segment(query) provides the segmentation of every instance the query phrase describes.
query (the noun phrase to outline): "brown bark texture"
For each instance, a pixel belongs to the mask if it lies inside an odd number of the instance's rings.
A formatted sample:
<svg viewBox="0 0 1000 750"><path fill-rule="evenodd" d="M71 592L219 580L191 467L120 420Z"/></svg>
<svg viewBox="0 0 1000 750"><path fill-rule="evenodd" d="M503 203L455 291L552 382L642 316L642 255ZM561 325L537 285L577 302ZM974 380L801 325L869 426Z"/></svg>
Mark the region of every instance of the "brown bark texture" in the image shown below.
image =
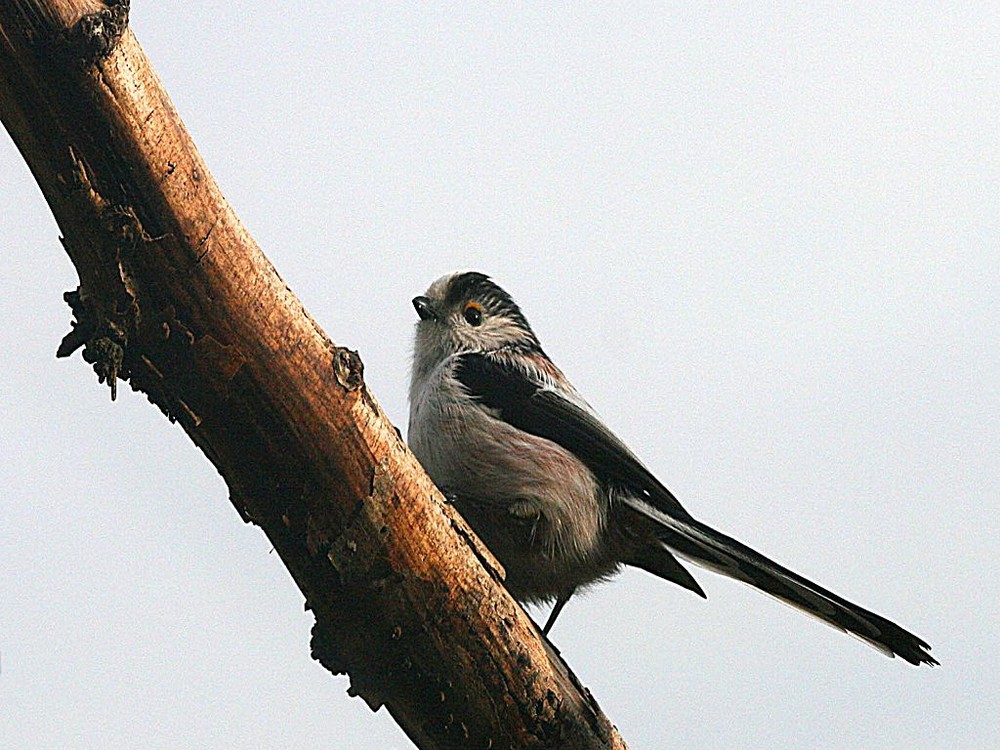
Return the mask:
<svg viewBox="0 0 1000 750"><path fill-rule="evenodd" d="M333 344L285 285L220 193L128 25L128 0L6 0L0 4L0 117L26 160L58 222L66 251L80 274L80 287L65 295L77 320L57 351L63 357L79 349L112 391L125 380L179 424L225 477L235 509L265 532L315 613L312 654L333 673L348 673L352 691L374 708L384 705L419 748L625 748L619 734L501 585L502 569L431 483L367 389L359 355Z"/></svg>

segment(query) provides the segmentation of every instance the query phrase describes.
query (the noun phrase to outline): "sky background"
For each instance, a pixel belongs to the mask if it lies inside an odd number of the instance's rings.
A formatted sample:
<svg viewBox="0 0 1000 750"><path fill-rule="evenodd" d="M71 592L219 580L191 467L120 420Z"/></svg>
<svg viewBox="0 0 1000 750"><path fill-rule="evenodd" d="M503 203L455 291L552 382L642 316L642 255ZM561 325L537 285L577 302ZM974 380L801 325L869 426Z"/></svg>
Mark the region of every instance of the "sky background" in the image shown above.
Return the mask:
<svg viewBox="0 0 1000 750"><path fill-rule="evenodd" d="M368 383L394 423L405 429L414 296L445 271L487 271L519 301L550 354L615 430L696 516L929 640L942 667L916 670L718 575L697 571L708 601L635 570L570 602L551 637L633 748L987 748L1000 737L1000 7L996 3L904 4L635 5L616 9L495 4L381 7L366 3L200 3L140 0L131 6L134 29L223 190L286 281L336 342L361 351ZM379 750L411 747L385 712L373 713L308 656L312 615L260 529L242 524L217 473L177 426L125 386L114 404L82 358L53 358L71 316L60 295L78 284L46 204L10 139L0 136L0 313L6 370L0 385L0 748L334 747Z"/></svg>

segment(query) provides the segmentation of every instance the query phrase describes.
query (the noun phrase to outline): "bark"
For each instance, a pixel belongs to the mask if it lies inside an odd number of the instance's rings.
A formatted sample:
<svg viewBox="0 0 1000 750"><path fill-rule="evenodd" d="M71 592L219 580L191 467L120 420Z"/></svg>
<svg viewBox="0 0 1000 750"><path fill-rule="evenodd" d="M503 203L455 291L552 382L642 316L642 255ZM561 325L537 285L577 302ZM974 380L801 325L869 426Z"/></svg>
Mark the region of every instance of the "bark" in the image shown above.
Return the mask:
<svg viewBox="0 0 1000 750"><path fill-rule="evenodd" d="M170 420L176 420L224 476L237 511L265 531L316 616L312 654L333 673L349 673L352 691L375 709L383 704L420 748L625 748L615 729L501 585L502 569L433 486L365 386L359 355L334 345L287 288L222 196L127 24L128 1L107 5L91 0L8 0L0 4L0 117L29 165L60 227L66 251L79 272L80 288L66 295L77 320L57 351L63 357L79 349L114 393L119 379L145 394Z"/></svg>

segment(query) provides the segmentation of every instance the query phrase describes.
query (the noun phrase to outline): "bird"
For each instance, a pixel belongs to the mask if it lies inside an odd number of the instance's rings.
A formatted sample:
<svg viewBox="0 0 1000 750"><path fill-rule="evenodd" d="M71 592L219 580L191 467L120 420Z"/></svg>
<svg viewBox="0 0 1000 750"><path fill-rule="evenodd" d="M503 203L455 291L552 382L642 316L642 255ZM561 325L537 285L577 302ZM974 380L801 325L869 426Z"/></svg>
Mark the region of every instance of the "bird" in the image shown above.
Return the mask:
<svg viewBox="0 0 1000 750"><path fill-rule="evenodd" d="M893 622L843 598L693 517L678 500L606 425L544 351L535 333L513 298L486 274L465 270L444 275L411 301L417 314L409 395L410 406L407 442L426 472L504 567L508 593L524 604L554 603L542 633L546 636L573 593L609 578L625 566L640 568L707 599L704 589L678 558L748 584L863 641L891 657L898 656L913 665L938 665L926 642Z"/></svg>

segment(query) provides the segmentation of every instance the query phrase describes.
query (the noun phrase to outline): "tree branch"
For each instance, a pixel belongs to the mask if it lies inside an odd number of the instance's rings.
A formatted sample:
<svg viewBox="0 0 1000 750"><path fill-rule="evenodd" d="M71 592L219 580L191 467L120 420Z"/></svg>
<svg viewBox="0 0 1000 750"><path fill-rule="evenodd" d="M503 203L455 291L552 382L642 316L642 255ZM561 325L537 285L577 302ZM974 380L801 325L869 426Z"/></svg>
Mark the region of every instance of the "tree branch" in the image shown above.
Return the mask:
<svg viewBox="0 0 1000 750"><path fill-rule="evenodd" d="M500 584L502 569L428 479L364 385L362 362L356 353L335 346L303 309L226 203L127 24L128 0L105 6L92 0L10 0L0 5L0 117L37 179L63 234L63 243L80 276L80 289L65 295L77 320L57 350L60 357L79 349L114 393L118 379L126 380L184 429L226 479L235 508L265 531L316 615L312 654L333 673L349 673L352 691L375 709L384 704L419 748L625 748L618 733Z"/></svg>

